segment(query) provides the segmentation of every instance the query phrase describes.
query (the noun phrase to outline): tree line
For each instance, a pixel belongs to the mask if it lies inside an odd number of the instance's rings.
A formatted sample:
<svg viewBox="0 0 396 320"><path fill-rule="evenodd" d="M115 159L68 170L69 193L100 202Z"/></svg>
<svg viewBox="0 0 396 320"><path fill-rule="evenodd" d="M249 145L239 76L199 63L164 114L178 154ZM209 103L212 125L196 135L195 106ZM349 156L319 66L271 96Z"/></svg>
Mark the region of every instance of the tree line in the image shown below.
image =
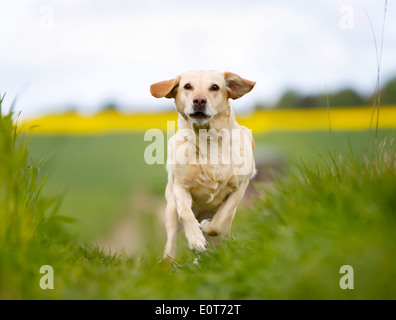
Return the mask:
<svg viewBox="0 0 396 320"><path fill-rule="evenodd" d="M257 104L255 109L266 109L270 107L277 109L287 109L310 108L326 108L328 104L331 107L350 107L368 105L372 105L374 100L374 94L366 96L360 94L352 88L346 88L335 92L326 94L327 93L311 94L302 94L294 90L287 90L279 99L275 104L271 106L263 104ZM380 90L380 98L381 105L396 105L396 77L386 83Z"/></svg>

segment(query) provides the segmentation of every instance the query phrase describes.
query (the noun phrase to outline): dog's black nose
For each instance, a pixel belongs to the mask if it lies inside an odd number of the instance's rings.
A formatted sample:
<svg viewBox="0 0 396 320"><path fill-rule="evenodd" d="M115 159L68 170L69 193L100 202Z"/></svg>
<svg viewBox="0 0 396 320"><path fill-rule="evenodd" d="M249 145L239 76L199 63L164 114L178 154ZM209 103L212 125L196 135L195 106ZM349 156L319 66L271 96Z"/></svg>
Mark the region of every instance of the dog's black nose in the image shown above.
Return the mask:
<svg viewBox="0 0 396 320"><path fill-rule="evenodd" d="M203 96L195 96L193 99L193 105L194 111L199 112L197 111L201 112L205 109L207 101L207 98Z"/></svg>

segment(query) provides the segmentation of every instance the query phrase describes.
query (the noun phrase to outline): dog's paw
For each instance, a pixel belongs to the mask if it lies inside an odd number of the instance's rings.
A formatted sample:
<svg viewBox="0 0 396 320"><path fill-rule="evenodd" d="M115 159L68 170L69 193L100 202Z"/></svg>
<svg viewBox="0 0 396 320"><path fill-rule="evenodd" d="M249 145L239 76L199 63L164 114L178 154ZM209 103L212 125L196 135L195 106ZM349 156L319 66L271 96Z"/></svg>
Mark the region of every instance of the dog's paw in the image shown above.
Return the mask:
<svg viewBox="0 0 396 320"><path fill-rule="evenodd" d="M209 228L211 221L210 219L205 219L203 220L202 220L200 224L202 231L206 233L208 228Z"/></svg>
<svg viewBox="0 0 396 320"><path fill-rule="evenodd" d="M200 251L205 251L207 246L207 242L200 228L199 229L199 224L195 225L191 226L185 227L185 232L188 244L190 249L194 249Z"/></svg>
<svg viewBox="0 0 396 320"><path fill-rule="evenodd" d="M219 231L215 228L209 219L205 219L201 221L201 228L203 232L210 236L217 236L219 235Z"/></svg>

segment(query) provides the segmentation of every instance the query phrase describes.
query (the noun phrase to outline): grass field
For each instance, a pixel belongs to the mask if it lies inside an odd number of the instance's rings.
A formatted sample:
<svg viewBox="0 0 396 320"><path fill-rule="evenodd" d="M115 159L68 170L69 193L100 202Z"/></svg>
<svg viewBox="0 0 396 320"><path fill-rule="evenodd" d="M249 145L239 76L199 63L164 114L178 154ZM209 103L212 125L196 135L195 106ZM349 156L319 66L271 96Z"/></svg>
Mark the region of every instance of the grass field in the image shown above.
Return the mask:
<svg viewBox="0 0 396 320"><path fill-rule="evenodd" d="M133 210L134 193L147 198L148 206L152 210L157 209L150 206L154 200L162 200L167 179L165 165L150 165L146 164L143 157L144 151L150 142L144 141L142 133L128 133L126 134L112 134L77 137L69 136L33 136L30 142L31 155L38 160L47 155L52 155L54 160L49 162L47 166L50 171L44 190L51 194L66 194L63 204L60 210L61 214L72 217L77 219L79 223L75 223L68 228L79 233L87 241L115 220ZM353 148L353 152L361 157L368 139L368 132L333 132L330 140L329 132L323 131L313 132L281 132L256 135L257 151L262 151L280 157L290 165L296 164L302 160L309 163L315 163L319 158L318 153L322 154L329 160L328 153L333 147L345 158L349 158L349 145ZM380 132L380 139L394 135L394 130L385 130Z"/></svg>
<svg viewBox="0 0 396 320"><path fill-rule="evenodd" d="M2 158L2 173L15 172L12 187L3 188L0 197L0 216L3 221L11 220L5 201L15 193L21 208L30 208L26 213L21 209L7 230L3 222L0 254L0 298L59 299L331 299L396 299L396 234L396 178L395 145L389 142L396 137L395 129L380 130L380 141L386 140L385 146L378 151L376 161L373 152L373 131L371 135L369 157L364 161L368 139L368 131L334 131L331 136L325 131L288 131L256 134L257 152L275 156L285 163L284 174L270 185L263 185L264 195L241 206L233 223L232 234L220 247L201 254L199 264L193 264L196 254L189 251L181 231L179 239L179 254L175 265L158 264L165 239L163 227L159 217L164 205L163 195L166 179L165 165L147 165L143 158L144 149L150 143L144 141L142 133L120 133L77 136L64 135L32 136L27 147L22 140L12 144L12 128L7 119L2 118L3 128L0 146L8 146L9 161ZM129 241L138 241L131 253L107 254L105 248L112 233L127 224L132 224ZM355 269L354 290L341 290L339 285L341 265L350 265ZM42 290L39 285L41 275L39 271L41 265L52 265L55 274L53 290ZM64 196L58 211L54 210L58 195ZM48 163L40 160L50 157ZM332 161L328 151L334 155Z"/></svg>

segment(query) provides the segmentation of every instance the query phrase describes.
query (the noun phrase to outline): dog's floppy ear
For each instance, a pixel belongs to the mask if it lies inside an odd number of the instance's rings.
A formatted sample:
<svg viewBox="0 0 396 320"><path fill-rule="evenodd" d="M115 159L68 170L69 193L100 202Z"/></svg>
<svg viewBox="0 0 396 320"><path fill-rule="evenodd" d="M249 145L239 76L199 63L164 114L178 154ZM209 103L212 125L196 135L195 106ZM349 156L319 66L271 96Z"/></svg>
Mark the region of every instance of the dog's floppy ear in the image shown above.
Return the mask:
<svg viewBox="0 0 396 320"><path fill-rule="evenodd" d="M165 81L162 81L151 85L150 87L150 91L153 96L157 98L161 98L164 97L169 98L173 98L176 96L177 90L180 80L180 76L177 77L177 78Z"/></svg>
<svg viewBox="0 0 396 320"><path fill-rule="evenodd" d="M242 78L239 76L233 73L229 72L225 72L224 75L228 93L230 98L233 99L237 99L241 97L247 93L251 91L256 83Z"/></svg>

